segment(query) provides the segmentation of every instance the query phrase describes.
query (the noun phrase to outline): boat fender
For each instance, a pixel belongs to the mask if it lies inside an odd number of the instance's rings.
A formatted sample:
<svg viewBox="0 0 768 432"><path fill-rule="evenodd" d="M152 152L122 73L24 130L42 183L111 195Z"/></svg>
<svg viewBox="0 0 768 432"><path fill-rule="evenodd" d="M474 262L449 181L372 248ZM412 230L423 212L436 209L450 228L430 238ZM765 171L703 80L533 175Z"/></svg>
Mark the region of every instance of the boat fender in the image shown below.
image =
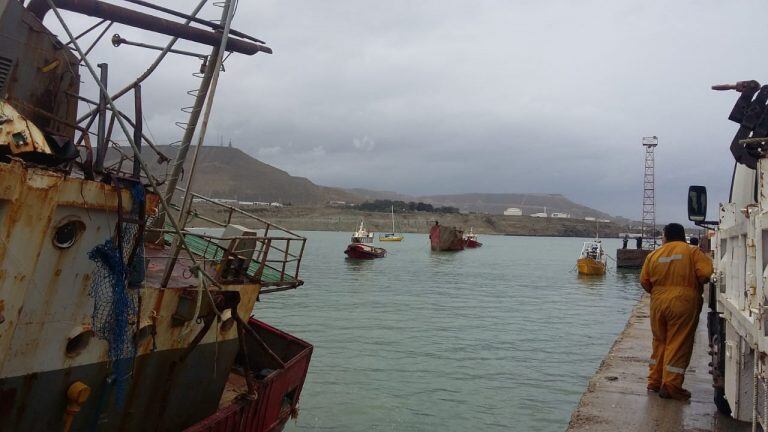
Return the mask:
<svg viewBox="0 0 768 432"><path fill-rule="evenodd" d="M90 396L91 390L89 386L79 381L77 381L70 385L66 393L67 400L68 402L65 410L64 421L64 432L69 432L71 428L74 417L81 409L81 408Z"/></svg>

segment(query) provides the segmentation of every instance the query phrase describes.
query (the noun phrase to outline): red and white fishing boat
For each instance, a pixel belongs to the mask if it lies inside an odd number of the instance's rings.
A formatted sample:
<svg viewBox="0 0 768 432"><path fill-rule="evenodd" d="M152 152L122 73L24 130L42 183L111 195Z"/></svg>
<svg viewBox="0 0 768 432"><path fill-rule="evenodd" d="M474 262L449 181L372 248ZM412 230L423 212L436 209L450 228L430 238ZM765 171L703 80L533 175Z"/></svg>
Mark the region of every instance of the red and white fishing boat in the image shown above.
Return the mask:
<svg viewBox="0 0 768 432"><path fill-rule="evenodd" d="M478 241L477 236L473 231L473 227L472 229L471 227L469 233L464 236L464 244L465 248L477 248L482 246L483 244L482 243Z"/></svg>
<svg viewBox="0 0 768 432"><path fill-rule="evenodd" d="M382 258L387 255L385 249L372 246L374 234L367 231L364 226L364 221L361 220L359 228L353 235L350 243L344 252L348 258L355 259L369 259Z"/></svg>

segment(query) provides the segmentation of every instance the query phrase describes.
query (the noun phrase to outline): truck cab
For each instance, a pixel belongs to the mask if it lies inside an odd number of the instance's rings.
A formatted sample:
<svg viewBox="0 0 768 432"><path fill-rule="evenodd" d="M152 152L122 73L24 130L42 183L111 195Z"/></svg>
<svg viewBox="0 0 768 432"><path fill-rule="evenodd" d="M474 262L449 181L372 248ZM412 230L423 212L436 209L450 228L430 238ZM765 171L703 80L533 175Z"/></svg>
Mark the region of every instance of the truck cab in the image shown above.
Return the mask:
<svg viewBox="0 0 768 432"><path fill-rule="evenodd" d="M730 147L735 160L728 203L719 203L717 220L707 221L706 189L701 186L690 186L688 197L689 220L714 232L712 239L714 273L705 294L709 309L707 318L710 352L712 359L710 371L715 391L715 403L719 411L741 421L752 422L755 430L768 430L768 384L766 380L768 360L768 254L768 137L768 127L763 127L763 116L768 126L768 111L765 104L768 99L768 86L760 87L754 80L727 87L742 93L728 118L740 125Z"/></svg>

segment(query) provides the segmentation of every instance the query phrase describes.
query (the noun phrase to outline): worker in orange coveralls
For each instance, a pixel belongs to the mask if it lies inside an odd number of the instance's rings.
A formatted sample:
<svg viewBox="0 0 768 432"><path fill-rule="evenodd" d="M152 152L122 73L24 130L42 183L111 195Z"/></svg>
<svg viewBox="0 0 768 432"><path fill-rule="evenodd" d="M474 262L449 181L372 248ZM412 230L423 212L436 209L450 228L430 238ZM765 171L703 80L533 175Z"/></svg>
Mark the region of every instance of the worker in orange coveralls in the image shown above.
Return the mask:
<svg viewBox="0 0 768 432"><path fill-rule="evenodd" d="M641 272L640 281L644 290L651 294L650 316L653 338L647 388L651 391L658 392L662 398L670 398L684 401L690 399L690 392L683 388L684 374L691 357L699 315L703 304L702 285L708 281L713 271L712 260L698 248L692 247L685 242L685 232L682 225L675 223L664 226L662 246L649 254L646 259Z"/></svg>

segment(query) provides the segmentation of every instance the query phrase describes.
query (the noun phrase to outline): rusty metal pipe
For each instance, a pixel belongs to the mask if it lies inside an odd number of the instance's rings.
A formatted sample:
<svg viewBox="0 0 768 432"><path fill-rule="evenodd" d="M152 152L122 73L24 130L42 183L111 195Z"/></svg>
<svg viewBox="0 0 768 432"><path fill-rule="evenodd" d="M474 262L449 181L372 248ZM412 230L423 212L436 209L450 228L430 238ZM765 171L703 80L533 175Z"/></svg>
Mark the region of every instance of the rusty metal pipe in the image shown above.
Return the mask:
<svg viewBox="0 0 768 432"><path fill-rule="evenodd" d="M62 9L139 28L150 31L200 43L211 46L218 46L221 41L221 33L209 31L135 11L130 9L94 0L53 0L56 7ZM226 50L248 55L252 55L261 52L272 54L272 49L260 44L237 39L228 38ZM42 21L50 8L46 0L32 0L26 8Z"/></svg>
<svg viewBox="0 0 768 432"><path fill-rule="evenodd" d="M239 348L242 353L244 362L243 365L244 372L248 393L250 395L256 394L256 386L253 380L253 374L251 369L251 365L244 334L243 323L237 314L237 307L232 307L232 314L236 322L238 338Z"/></svg>
<svg viewBox="0 0 768 432"><path fill-rule="evenodd" d="M142 6L182 18L192 22L207 26L215 30L219 30L224 27L220 24L186 14L141 0L124 0L124 1ZM247 39L260 44L265 44L265 42L261 40L236 30L230 29L230 34L242 38Z"/></svg>
<svg viewBox="0 0 768 432"><path fill-rule="evenodd" d="M141 167L138 161L141 151L141 144L143 136L143 118L142 109L141 86L142 85L138 84L134 87L134 106L135 114L134 141L139 154L134 154L133 168L132 172L134 179L140 179L140 175Z"/></svg>
<svg viewBox="0 0 768 432"><path fill-rule="evenodd" d="M119 34L114 34L111 39L112 44L114 47L118 47L121 45L127 45L156 50L161 51L165 49L164 47L137 42L133 42L121 37ZM168 52L183 55L194 57L201 59L205 59L207 55L188 51L173 49L169 49Z"/></svg>
<svg viewBox="0 0 768 432"><path fill-rule="evenodd" d="M159 65L173 46L174 46L178 39L177 37L173 37L168 43L163 51L158 56L149 67L130 84L124 87L119 91L112 95L112 100L115 101L132 89L134 85L139 84L146 80L154 71ZM197 15L205 4L207 0L200 0L190 15L195 16ZM79 123L85 120L95 112L95 107L81 117L76 121ZM189 22L188 21L183 24L188 26Z"/></svg>
<svg viewBox="0 0 768 432"><path fill-rule="evenodd" d="M147 144L155 153L158 157L157 162L158 164L165 163L171 160L171 159L159 150L156 145L146 134L142 133L142 138ZM132 128L136 128L136 124L129 116L122 112L116 113L123 118Z"/></svg>
<svg viewBox="0 0 768 432"><path fill-rule="evenodd" d="M77 35L74 39L75 40L79 40L79 39L87 34L107 21L102 19L97 23L90 27L86 30ZM64 45L70 45L73 41L71 40Z"/></svg>
<svg viewBox="0 0 768 432"><path fill-rule="evenodd" d="M255 330L248 325L236 312L236 308L232 308L232 315L235 319L238 325L250 336L251 336L254 341L279 365L280 369L285 369L285 364L279 356L273 352L262 338L257 334Z"/></svg>
<svg viewBox="0 0 768 432"><path fill-rule="evenodd" d="M752 90L756 90L760 88L760 83L754 80L747 81L740 81L735 84L722 84L710 86L712 90L721 91L735 90L741 92Z"/></svg>
<svg viewBox="0 0 768 432"><path fill-rule="evenodd" d="M105 138L106 134L106 99L108 83L108 64L104 63L97 64L100 70L100 80L102 88L100 88L99 97L97 131L97 149L94 170L100 173L103 171L103 164L106 154L108 145Z"/></svg>

